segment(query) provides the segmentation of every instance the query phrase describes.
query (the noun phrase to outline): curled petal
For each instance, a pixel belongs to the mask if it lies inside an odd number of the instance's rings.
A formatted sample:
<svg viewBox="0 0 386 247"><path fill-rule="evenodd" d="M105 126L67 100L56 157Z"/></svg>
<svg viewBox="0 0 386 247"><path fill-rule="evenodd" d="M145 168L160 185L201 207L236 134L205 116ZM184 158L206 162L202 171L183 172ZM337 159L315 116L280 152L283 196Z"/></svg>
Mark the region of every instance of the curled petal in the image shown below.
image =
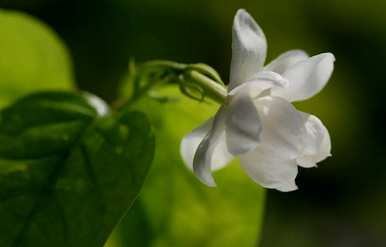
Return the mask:
<svg viewBox="0 0 386 247"><path fill-rule="evenodd" d="M229 88L232 89L238 85L250 79L258 70L262 69L266 56L267 45L265 36L262 30L250 15L249 13L242 9L238 10L234 19L232 39L232 56Z"/></svg>
<svg viewBox="0 0 386 247"><path fill-rule="evenodd" d="M249 151L254 149L257 145L260 137L261 127L259 116L252 97L251 98L249 90L244 90L232 97L227 107L226 122L225 121L226 137L226 141L229 152L233 155L238 155Z"/></svg>
<svg viewBox="0 0 386 247"><path fill-rule="evenodd" d="M283 191L290 191L296 189L295 179L297 172L297 165L304 167L311 167L328 156L331 148L328 132L319 119L311 115L298 111L287 101L278 97L267 96L256 99L255 104L261 120L262 130L260 137L260 142L253 151L241 155L240 158L241 163L248 175L263 186L269 188L274 188Z"/></svg>
<svg viewBox="0 0 386 247"><path fill-rule="evenodd" d="M266 96L256 100L255 103L261 120L262 126L261 139L255 150L241 155L240 160L242 166L251 178L263 186L269 188L273 188L282 191L290 191L296 189L295 179L297 174L297 168L296 159L303 148L303 137L306 132L302 115L288 102L281 98Z"/></svg>
<svg viewBox="0 0 386 247"><path fill-rule="evenodd" d="M272 147L266 146L258 146L256 150L252 152L247 153L240 156L240 161L241 165L249 176L256 182L266 188L276 189L280 191L286 192L296 190L297 188L295 181L298 171L297 166L295 161L282 156L280 152L280 148L276 149L272 149Z"/></svg>
<svg viewBox="0 0 386 247"><path fill-rule="evenodd" d="M283 72L282 76L288 79L290 84L287 88L279 88L273 91L273 95L279 96L284 98L290 101L290 102L304 100L313 96L316 94L325 86L331 75L333 70L335 58L332 53L324 53L312 57L302 61L296 63L289 67Z"/></svg>
<svg viewBox="0 0 386 247"><path fill-rule="evenodd" d="M225 117L226 111L224 107L221 107L219 111L216 115L214 119L210 130L204 137L198 146L194 156L193 163L193 171L202 182L209 186L215 186L215 182L212 175L212 169L224 166L232 159L232 155L228 153L225 142Z"/></svg>
<svg viewBox="0 0 386 247"><path fill-rule="evenodd" d="M239 155L254 149L258 143L260 138L261 127L260 118L255 105L256 98L261 97L267 92L269 95L269 89L276 87L283 87L287 86L288 81L275 72L269 71L261 71L255 75L252 80L246 82L238 86L229 92L226 119L226 140L228 149L232 155Z"/></svg>
<svg viewBox="0 0 386 247"><path fill-rule="evenodd" d="M308 168L309 167L314 167L319 162L325 159L331 155L331 142L330 137L328 131L321 121L316 117L312 115L305 113L301 113L303 118L307 133L304 137L304 141L305 145L302 155L297 158L297 162L300 166Z"/></svg>
<svg viewBox="0 0 386 247"><path fill-rule="evenodd" d="M282 77L280 74L270 71L261 71L256 74L249 80L240 85L233 89L228 93L228 95L233 96L243 92L247 91L252 98L255 98L259 96L264 91L268 89L279 87L284 87L288 86L289 83L287 79Z"/></svg>
<svg viewBox="0 0 386 247"><path fill-rule="evenodd" d="M207 135L211 128L213 123L213 118L211 118L208 120L203 124L197 128L196 128L182 139L180 146L180 152L184 162L192 171L193 169L193 162L194 156L199 145L206 135Z"/></svg>
<svg viewBox="0 0 386 247"><path fill-rule="evenodd" d="M213 123L213 118L211 118L183 138L180 147L180 152L184 162L187 165L189 169L193 170L193 162L195 154L199 145L207 134L208 134L212 127ZM212 170L217 170L223 168L229 161L233 157L227 152L225 144L225 135L220 136L224 141L219 141L219 145L215 149L213 156L213 161L211 166Z"/></svg>
<svg viewBox="0 0 386 247"><path fill-rule="evenodd" d="M290 103L282 98L267 96L258 99L255 102L257 108L261 119L263 130L261 134L261 141L262 145L267 145L272 147L272 149L278 148L283 155L289 159L296 159L299 154L300 150L303 150L304 144L304 135L307 133L304 125L304 120L300 112Z"/></svg>
<svg viewBox="0 0 386 247"><path fill-rule="evenodd" d="M278 73L272 71L262 70L264 71L259 71L252 79L251 81L260 81L260 83L266 84L270 87L286 87L289 85L289 81Z"/></svg>
<svg viewBox="0 0 386 247"><path fill-rule="evenodd" d="M310 57L303 51L301 50L291 50L282 54L266 66L265 69L266 70L275 72L279 74L283 74L286 71L293 65L301 61L305 60Z"/></svg>

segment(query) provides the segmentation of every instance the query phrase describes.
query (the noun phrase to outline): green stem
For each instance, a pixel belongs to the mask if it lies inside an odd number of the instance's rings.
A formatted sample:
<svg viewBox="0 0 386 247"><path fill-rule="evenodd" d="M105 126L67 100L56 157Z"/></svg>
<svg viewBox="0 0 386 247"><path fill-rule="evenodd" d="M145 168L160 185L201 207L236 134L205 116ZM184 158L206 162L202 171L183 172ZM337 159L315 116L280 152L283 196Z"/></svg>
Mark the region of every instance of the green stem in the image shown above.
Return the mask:
<svg viewBox="0 0 386 247"><path fill-rule="evenodd" d="M218 74L213 69L208 66L205 68L206 65L199 64L191 65L183 64L165 60L154 60L145 63L141 65L137 72L135 76L137 81L141 77L140 75L151 69L163 69L170 70L172 74L179 75L184 79L192 83L195 83L201 87L204 91L206 96L207 96L215 101L220 104L224 103L227 96L227 91L225 87L211 78L210 75ZM134 93L129 100L119 107L122 108L126 108L130 106L138 100L152 88L162 81L153 81L147 84L141 88L134 88ZM205 70L212 69L206 72L205 74ZM220 77L217 75L218 79ZM136 83L133 85L137 85Z"/></svg>
<svg viewBox="0 0 386 247"><path fill-rule="evenodd" d="M164 67L173 69L179 71L184 71L182 70L186 69L187 65L171 61L165 60L151 60L153 61L149 61L142 64L143 67Z"/></svg>
<svg viewBox="0 0 386 247"><path fill-rule="evenodd" d="M192 81L193 81L198 84L204 88L206 93L210 98L214 100L220 104L224 103L227 96L227 92L224 86L214 81L208 77L198 72L193 70L189 70L184 74Z"/></svg>

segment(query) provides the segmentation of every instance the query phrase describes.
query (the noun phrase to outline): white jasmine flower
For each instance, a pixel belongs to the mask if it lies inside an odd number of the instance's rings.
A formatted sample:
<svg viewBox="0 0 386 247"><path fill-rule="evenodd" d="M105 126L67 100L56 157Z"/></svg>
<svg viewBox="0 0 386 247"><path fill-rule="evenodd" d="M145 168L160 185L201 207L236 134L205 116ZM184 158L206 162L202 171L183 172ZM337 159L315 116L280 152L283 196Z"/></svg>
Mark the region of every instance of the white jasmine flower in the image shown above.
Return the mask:
<svg viewBox="0 0 386 247"><path fill-rule="evenodd" d="M264 67L267 45L265 35L259 26L245 10L239 10L234 18L233 31L232 56L230 81L225 102L213 117L184 137L181 144L181 153L184 160L202 182L209 186L215 186L215 182L212 176L212 171L223 167L235 157L240 158L240 164L252 179L266 188L272 188L282 191L289 191L297 189L295 181L298 170L297 166L308 168L312 167L330 155L331 144L328 131L319 119L312 115L298 111L290 102L304 100L311 97L317 93L325 86L333 71L334 56L330 53L325 53L310 57L305 52L298 50L288 51Z"/></svg>

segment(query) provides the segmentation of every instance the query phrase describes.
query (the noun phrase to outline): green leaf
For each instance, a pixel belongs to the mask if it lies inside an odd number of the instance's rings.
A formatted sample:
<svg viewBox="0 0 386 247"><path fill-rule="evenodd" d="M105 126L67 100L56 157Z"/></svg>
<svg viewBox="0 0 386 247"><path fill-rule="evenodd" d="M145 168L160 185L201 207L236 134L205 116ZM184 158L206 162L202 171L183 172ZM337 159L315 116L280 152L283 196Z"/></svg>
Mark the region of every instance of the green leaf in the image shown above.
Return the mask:
<svg viewBox="0 0 386 247"><path fill-rule="evenodd" d="M65 90L73 88L73 81L72 70L67 50L57 35L46 25L32 17L25 14L14 11L0 10L0 94L0 106L4 106L12 100L25 94L44 89L58 89Z"/></svg>
<svg viewBox="0 0 386 247"><path fill-rule="evenodd" d="M200 104L181 95L178 102L164 104L149 100L145 100L139 103L138 108L147 112L152 120L152 126L154 126L158 144L152 170L141 193L140 199L135 203L143 209L142 225L148 226L144 229L148 234L142 239L138 239L139 235L130 230L134 227L130 217L124 219L115 233L115 240L118 239L116 235L121 234L120 241L110 241L109 247L144 246L160 247L175 246L196 247L239 246L248 247L257 246L261 229L265 199L265 190L251 180L244 172L236 161L226 168L215 173L217 188L209 188L199 182L192 172L187 169L180 158L179 147L181 138L212 115L217 110L217 106L204 103ZM175 96L181 93L167 89L165 93Z"/></svg>
<svg viewBox="0 0 386 247"><path fill-rule="evenodd" d="M100 116L84 96L70 93L43 92L31 95L21 99L0 112L0 247L27 247L67 247L102 246L116 224L121 219L138 195L149 169L153 157L154 139L147 119L142 113L123 111L114 115Z"/></svg>

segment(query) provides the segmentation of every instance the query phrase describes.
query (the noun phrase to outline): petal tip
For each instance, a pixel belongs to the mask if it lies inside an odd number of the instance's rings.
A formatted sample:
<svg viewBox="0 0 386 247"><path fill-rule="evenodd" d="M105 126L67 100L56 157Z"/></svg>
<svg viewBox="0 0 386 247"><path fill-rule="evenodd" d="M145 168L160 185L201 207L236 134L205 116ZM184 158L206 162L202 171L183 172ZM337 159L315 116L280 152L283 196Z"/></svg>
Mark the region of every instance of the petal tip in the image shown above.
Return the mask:
<svg viewBox="0 0 386 247"><path fill-rule="evenodd" d="M329 52L324 52L326 53L321 53L317 55L313 56L316 58L319 58L321 62L324 61L334 63L336 59L333 53Z"/></svg>
<svg viewBox="0 0 386 247"><path fill-rule="evenodd" d="M193 171L197 178L203 183L209 187L215 187L216 185L216 183L212 175L212 173L211 169L199 162L198 161L197 154L196 152L195 158L193 162Z"/></svg>
<svg viewBox="0 0 386 247"><path fill-rule="evenodd" d="M216 187L217 185L213 177L212 176L212 175L203 176L203 175L196 174L199 180L204 184L209 187Z"/></svg>
<svg viewBox="0 0 386 247"><path fill-rule="evenodd" d="M335 62L336 58L334 54L330 52L327 52L326 55L328 57L333 61L331 62Z"/></svg>
<svg viewBox="0 0 386 247"><path fill-rule="evenodd" d="M326 53L322 53L316 56L320 57L320 63L329 64L331 66L333 66L335 61L336 61L336 59L333 53L327 52Z"/></svg>
<svg viewBox="0 0 386 247"><path fill-rule="evenodd" d="M238 9L236 13L234 18L233 27L235 33L237 33L242 32L244 35L248 33L248 29L255 33L255 35L259 36L264 38L264 45L266 45L265 42L265 36L260 27L250 13L244 9ZM257 40L251 40L254 42Z"/></svg>
<svg viewBox="0 0 386 247"><path fill-rule="evenodd" d="M205 184L209 187L213 187L211 188L217 187L216 181L215 183L214 181L211 183L207 183Z"/></svg>
<svg viewBox="0 0 386 247"><path fill-rule="evenodd" d="M235 16L235 18L240 17L242 15L250 15L247 11L246 9L242 8L241 8L237 10Z"/></svg>
<svg viewBox="0 0 386 247"><path fill-rule="evenodd" d="M283 192L292 192L298 190L298 187L295 183L287 186L285 186L276 188L278 191Z"/></svg>

